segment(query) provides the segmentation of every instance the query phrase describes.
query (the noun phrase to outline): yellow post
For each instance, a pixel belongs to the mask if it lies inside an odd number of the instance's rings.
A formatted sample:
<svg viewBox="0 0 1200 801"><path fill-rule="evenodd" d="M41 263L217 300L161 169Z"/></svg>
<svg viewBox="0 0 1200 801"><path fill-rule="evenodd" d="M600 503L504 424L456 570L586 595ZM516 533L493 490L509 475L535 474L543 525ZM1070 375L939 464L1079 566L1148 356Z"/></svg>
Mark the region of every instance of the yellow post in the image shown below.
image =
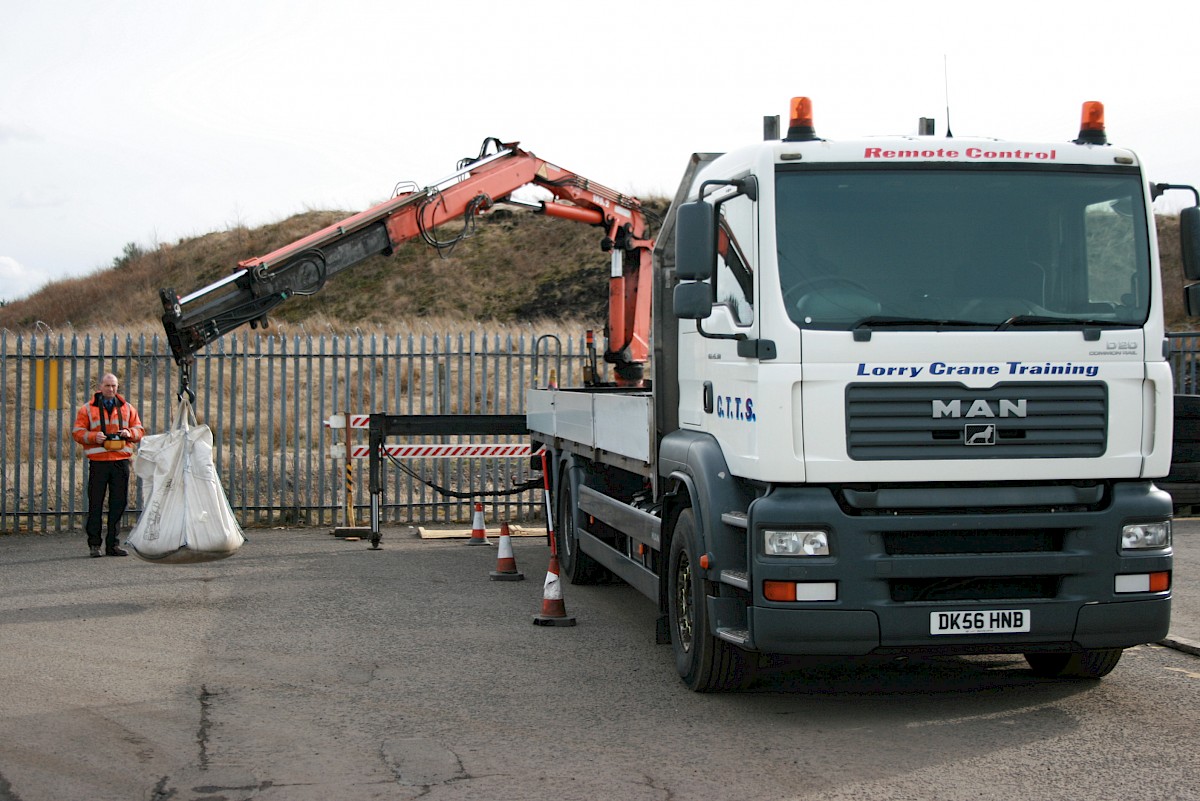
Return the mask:
<svg viewBox="0 0 1200 801"><path fill-rule="evenodd" d="M58 361L54 359L41 359L34 362L35 410L57 410L59 406L58 375Z"/></svg>

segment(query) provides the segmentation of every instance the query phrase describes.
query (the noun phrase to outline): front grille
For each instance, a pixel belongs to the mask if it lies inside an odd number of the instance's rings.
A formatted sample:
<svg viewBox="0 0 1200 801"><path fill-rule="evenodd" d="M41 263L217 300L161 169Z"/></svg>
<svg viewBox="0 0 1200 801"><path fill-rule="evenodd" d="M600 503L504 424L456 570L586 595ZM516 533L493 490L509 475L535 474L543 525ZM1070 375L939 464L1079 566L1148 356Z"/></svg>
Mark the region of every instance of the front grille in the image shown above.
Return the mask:
<svg viewBox="0 0 1200 801"><path fill-rule="evenodd" d="M1065 531L1040 529L1036 530L974 530L895 532L884 532L883 537L885 550L888 555L897 556L1002 553L1052 553L1062 551Z"/></svg>
<svg viewBox="0 0 1200 801"><path fill-rule="evenodd" d="M1035 483L1021 482L999 482L956 484L951 483L869 484L843 485L835 489L835 497L844 514L851 516L888 516L900 513L910 515L983 514L1083 511L1098 511L1108 507L1111 501L1111 489L1106 483L1090 481L1066 482L1043 481Z"/></svg>
<svg viewBox="0 0 1200 801"><path fill-rule="evenodd" d="M846 430L848 455L855 461L1052 458L1092 458L1104 455L1107 439L1107 388L1103 382L1051 383L1011 382L976 390L959 383L893 384L852 384L846 388Z"/></svg>
<svg viewBox="0 0 1200 801"><path fill-rule="evenodd" d="M1056 598L1062 578L1057 576L1009 576L1005 577L964 577L942 578L896 579L889 581L890 594L893 602L992 601L1001 601Z"/></svg>

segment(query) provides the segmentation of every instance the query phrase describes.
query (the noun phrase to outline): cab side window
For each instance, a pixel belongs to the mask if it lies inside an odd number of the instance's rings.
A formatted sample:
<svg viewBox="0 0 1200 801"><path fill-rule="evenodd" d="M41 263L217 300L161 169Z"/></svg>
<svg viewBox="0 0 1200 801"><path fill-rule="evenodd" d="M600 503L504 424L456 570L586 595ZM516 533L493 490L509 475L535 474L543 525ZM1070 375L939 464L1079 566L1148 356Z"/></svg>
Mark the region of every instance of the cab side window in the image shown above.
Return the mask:
<svg viewBox="0 0 1200 801"><path fill-rule="evenodd" d="M718 225L716 285L715 303L727 305L739 326L748 326L753 322L755 230L755 203L745 196L740 194L721 204Z"/></svg>
<svg viewBox="0 0 1200 801"><path fill-rule="evenodd" d="M1132 307L1143 310L1149 306L1149 288L1147 280L1138 281L1140 274L1129 275L1128 265L1137 263L1137 254L1146 248L1138 234L1137 220L1133 210L1137 205L1134 198L1127 196L1086 206L1084 210L1084 232L1086 239L1087 272L1086 300L1090 309Z"/></svg>

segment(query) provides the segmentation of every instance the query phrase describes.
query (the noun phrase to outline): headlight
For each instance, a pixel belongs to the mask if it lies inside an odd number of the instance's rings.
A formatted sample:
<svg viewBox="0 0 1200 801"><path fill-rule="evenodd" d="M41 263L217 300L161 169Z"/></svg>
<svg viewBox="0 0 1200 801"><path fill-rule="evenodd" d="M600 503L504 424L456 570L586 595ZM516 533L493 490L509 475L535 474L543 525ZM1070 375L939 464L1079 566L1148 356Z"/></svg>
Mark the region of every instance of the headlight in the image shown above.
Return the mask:
<svg viewBox="0 0 1200 801"><path fill-rule="evenodd" d="M1122 542L1121 546L1123 550L1159 549L1171 546L1171 532L1170 521L1161 521L1163 522L1132 524L1124 526L1122 530Z"/></svg>
<svg viewBox="0 0 1200 801"><path fill-rule="evenodd" d="M828 533L824 531L812 530L783 531L779 530L763 530L764 553L769 556L826 556L830 554Z"/></svg>

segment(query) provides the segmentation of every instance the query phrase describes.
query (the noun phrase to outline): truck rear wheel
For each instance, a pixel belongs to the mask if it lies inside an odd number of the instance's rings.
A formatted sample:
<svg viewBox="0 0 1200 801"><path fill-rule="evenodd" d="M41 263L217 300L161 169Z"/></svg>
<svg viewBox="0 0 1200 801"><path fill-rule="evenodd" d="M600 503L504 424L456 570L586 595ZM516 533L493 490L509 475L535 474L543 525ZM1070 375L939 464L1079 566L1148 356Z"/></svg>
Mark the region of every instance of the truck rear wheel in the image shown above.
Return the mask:
<svg viewBox="0 0 1200 801"><path fill-rule="evenodd" d="M577 506L577 501L568 472L563 472L561 479L558 498L556 543L560 570L573 585L595 584L605 576L606 570L591 557L581 551L576 530L574 513Z"/></svg>
<svg viewBox="0 0 1200 801"><path fill-rule="evenodd" d="M727 690L742 686L748 677L747 654L735 645L712 636L708 619L705 583L700 573L698 540L693 510L683 509L676 522L670 549L668 571L668 615L672 644L678 673L688 688L698 692Z"/></svg>
<svg viewBox="0 0 1200 801"><path fill-rule="evenodd" d="M1032 671L1039 676L1051 678L1082 678L1099 679L1112 671L1120 660L1124 649L1099 649L1068 653L1028 653L1024 655Z"/></svg>

